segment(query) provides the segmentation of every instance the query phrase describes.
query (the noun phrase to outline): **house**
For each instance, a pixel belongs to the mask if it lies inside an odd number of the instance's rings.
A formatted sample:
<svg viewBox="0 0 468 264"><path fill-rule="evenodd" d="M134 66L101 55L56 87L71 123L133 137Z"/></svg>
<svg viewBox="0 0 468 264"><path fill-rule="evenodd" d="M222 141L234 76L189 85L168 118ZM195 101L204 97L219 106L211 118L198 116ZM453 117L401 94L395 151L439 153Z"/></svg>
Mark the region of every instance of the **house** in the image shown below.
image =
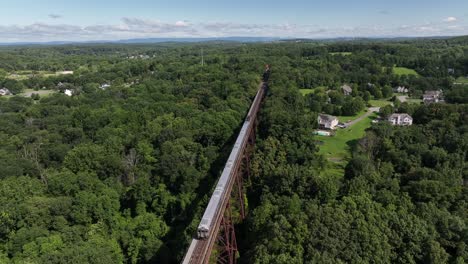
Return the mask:
<svg viewBox="0 0 468 264"><path fill-rule="evenodd" d="M351 95L352 91L352 88L348 85L346 84L342 86L341 89L342 89L345 96L347 96Z"/></svg>
<svg viewBox="0 0 468 264"><path fill-rule="evenodd" d="M399 87L395 87L394 90L393 88L394 92L399 93L407 93L410 91L404 86L397 86Z"/></svg>
<svg viewBox="0 0 468 264"><path fill-rule="evenodd" d="M3 96L12 95L12 94L9 89L5 88L1 88L3 89L0 89L0 96Z"/></svg>
<svg viewBox="0 0 468 264"><path fill-rule="evenodd" d="M403 113L397 113L393 114L388 117L388 121L393 125L404 126L408 126L412 125L413 121L413 119L409 114Z"/></svg>
<svg viewBox="0 0 468 264"><path fill-rule="evenodd" d="M111 86L110 84L106 83L104 84L102 84L99 88L103 90L105 90Z"/></svg>
<svg viewBox="0 0 468 264"><path fill-rule="evenodd" d="M332 130L335 129L339 122L337 117L329 115L323 114L319 114L318 119L319 128L324 129L328 129Z"/></svg>
<svg viewBox="0 0 468 264"><path fill-rule="evenodd" d="M437 90L439 91L425 91L425 93L423 95L423 101L425 104L436 103L443 101L442 92L442 90Z"/></svg>

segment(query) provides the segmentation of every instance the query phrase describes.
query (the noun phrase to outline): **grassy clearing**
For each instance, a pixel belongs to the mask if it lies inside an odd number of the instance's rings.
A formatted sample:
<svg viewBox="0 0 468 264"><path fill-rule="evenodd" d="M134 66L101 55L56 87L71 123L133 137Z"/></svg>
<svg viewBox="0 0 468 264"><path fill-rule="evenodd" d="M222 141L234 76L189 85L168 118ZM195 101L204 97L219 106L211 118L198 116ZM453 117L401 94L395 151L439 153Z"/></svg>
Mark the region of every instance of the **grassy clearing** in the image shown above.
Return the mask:
<svg viewBox="0 0 468 264"><path fill-rule="evenodd" d="M418 99L410 98L406 100L407 103L418 104L424 103L423 102L423 100L422 99Z"/></svg>
<svg viewBox="0 0 468 264"><path fill-rule="evenodd" d="M306 95L314 92L314 89L301 89L299 90L302 95L304 96Z"/></svg>
<svg viewBox="0 0 468 264"><path fill-rule="evenodd" d="M458 84L468 84L468 77L460 77L456 79L455 83Z"/></svg>
<svg viewBox="0 0 468 264"><path fill-rule="evenodd" d="M6 76L6 78L16 80L25 80L31 78L35 76L40 77L47 77L56 76L60 75L59 72L41 71L35 71L26 70L22 71L17 71L10 74Z"/></svg>
<svg viewBox="0 0 468 264"><path fill-rule="evenodd" d="M387 105L389 105L393 102L390 102L390 101L383 99L379 100L369 100L369 104L374 107L383 107Z"/></svg>
<svg viewBox="0 0 468 264"><path fill-rule="evenodd" d="M412 75L419 76L419 75L415 70L404 67L400 67L394 66L393 69L393 73L397 75Z"/></svg>
<svg viewBox="0 0 468 264"><path fill-rule="evenodd" d="M333 55L337 55L348 56L354 54L351 52L330 52L329 54Z"/></svg>
<svg viewBox="0 0 468 264"><path fill-rule="evenodd" d="M376 117L376 113L374 113L352 126L344 129L340 129L336 131L336 135L332 137L326 137L316 136L316 139L322 142L319 153L324 155L328 159L333 161L336 163L340 163L340 160L347 160L350 156L350 148L358 139L362 138L365 134L365 130L371 126L372 120Z"/></svg>
<svg viewBox="0 0 468 264"><path fill-rule="evenodd" d="M337 117L340 123L341 122L343 123L354 120L358 118L366 113L367 113L367 108L359 112L355 115L351 116L339 116Z"/></svg>
<svg viewBox="0 0 468 264"><path fill-rule="evenodd" d="M22 93L18 94L19 96L30 97L33 95L31 94L39 94L41 98L47 97L57 92L58 91L52 90L36 90L38 91L31 89L25 89Z"/></svg>
<svg viewBox="0 0 468 264"><path fill-rule="evenodd" d="M315 87L311 89L299 89L300 93L304 96L308 94L315 92L313 91L322 90L323 92L328 89L326 88L328 87L322 86L317 86L319 87Z"/></svg>

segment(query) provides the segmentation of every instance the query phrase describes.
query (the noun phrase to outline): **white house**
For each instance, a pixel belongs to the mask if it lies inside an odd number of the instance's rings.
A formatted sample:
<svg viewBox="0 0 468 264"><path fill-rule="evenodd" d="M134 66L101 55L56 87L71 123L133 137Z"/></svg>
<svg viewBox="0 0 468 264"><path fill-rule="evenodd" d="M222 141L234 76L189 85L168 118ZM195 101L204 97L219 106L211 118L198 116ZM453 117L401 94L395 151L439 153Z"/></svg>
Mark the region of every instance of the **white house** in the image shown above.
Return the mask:
<svg viewBox="0 0 468 264"><path fill-rule="evenodd" d="M410 91L404 86L399 86L395 88L394 87L394 92L401 93L407 93Z"/></svg>
<svg viewBox="0 0 468 264"><path fill-rule="evenodd" d="M332 130L335 129L339 122L337 117L329 115L323 114L319 114L318 119L319 128L324 129L328 129Z"/></svg>
<svg viewBox="0 0 468 264"><path fill-rule="evenodd" d="M412 125L413 122L413 118L409 115L405 113L397 113L393 114L388 117L388 121L393 125L404 126L408 126Z"/></svg>
<svg viewBox="0 0 468 264"><path fill-rule="evenodd" d="M0 96L3 96L12 95L12 94L9 89L5 88L1 88L3 89L0 89Z"/></svg>
<svg viewBox="0 0 468 264"><path fill-rule="evenodd" d="M64 93L66 94L64 95L71 96L73 95L73 91L69 89L65 89Z"/></svg>

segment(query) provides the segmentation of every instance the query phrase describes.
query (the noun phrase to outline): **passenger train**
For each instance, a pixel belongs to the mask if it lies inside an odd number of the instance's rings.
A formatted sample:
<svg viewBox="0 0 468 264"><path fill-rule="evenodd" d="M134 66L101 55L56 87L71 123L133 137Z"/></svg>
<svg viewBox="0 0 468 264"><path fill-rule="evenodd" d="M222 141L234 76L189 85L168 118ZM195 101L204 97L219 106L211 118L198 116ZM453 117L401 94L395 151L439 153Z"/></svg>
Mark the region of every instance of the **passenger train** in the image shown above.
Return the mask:
<svg viewBox="0 0 468 264"><path fill-rule="evenodd" d="M247 143L249 132L253 127L253 123L250 116L256 114L259 107L265 91L266 83L268 81L270 73L270 68L267 64L263 77L263 82L255 97L251 107L244 122L233 148L212 196L205 211L197 230L197 235L198 239L205 239L209 237L211 229L214 227L216 219L216 215L218 211L223 204L224 199L229 199L229 195L228 190L234 180L235 171L238 167L237 165L241 162L243 151Z"/></svg>

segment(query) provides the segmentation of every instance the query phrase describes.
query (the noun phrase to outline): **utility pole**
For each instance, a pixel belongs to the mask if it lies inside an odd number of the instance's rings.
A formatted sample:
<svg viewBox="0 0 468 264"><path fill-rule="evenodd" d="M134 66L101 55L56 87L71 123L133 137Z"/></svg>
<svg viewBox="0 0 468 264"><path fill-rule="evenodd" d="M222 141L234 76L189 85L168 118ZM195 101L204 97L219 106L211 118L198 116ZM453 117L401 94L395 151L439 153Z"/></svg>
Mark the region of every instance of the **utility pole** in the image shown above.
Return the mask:
<svg viewBox="0 0 468 264"><path fill-rule="evenodd" d="M203 48L201 48L201 65L204 66L204 57Z"/></svg>

